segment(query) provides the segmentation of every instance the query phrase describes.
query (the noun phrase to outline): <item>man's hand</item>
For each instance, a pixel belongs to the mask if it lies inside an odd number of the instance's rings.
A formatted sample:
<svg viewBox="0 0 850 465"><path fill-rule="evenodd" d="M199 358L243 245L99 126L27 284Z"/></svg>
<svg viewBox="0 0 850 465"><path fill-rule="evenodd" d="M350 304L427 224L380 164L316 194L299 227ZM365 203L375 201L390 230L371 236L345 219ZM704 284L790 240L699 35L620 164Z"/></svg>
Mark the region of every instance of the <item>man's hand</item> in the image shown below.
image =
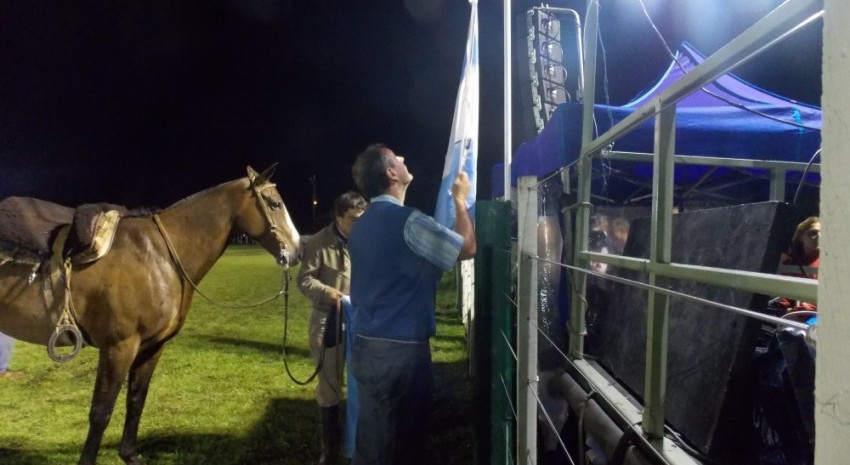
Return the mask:
<svg viewBox="0 0 850 465"><path fill-rule="evenodd" d="M474 257L477 248L474 228L466 206L466 201L471 189L471 184L468 176L462 169L458 173L452 185L452 195L455 208L455 223L454 230L463 237L463 241L459 256L461 260Z"/></svg>
<svg viewBox="0 0 850 465"><path fill-rule="evenodd" d="M337 306L339 305L341 300L344 296L344 294L338 290L337 289L331 288L328 295L329 300L331 301L333 305Z"/></svg>
<svg viewBox="0 0 850 465"><path fill-rule="evenodd" d="M465 172L461 170L457 175L453 182L451 190L453 198L461 202L465 202L471 189L471 184L468 176Z"/></svg>

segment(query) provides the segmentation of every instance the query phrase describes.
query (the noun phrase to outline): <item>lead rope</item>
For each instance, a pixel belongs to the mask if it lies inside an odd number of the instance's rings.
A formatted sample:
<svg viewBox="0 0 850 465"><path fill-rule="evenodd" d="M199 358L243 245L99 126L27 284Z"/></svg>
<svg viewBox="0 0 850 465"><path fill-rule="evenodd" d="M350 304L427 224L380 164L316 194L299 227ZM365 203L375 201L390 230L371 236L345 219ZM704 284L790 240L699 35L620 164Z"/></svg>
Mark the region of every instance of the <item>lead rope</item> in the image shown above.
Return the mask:
<svg viewBox="0 0 850 465"><path fill-rule="evenodd" d="M307 379L302 381L295 378L290 369L287 360L287 351L288 319L288 285L287 288L287 292L285 295L283 343L283 348L282 350L285 370L290 379L295 383L302 386L308 384L314 380L323 367L325 352L325 339L323 333L320 351L319 360L312 374ZM336 311L340 315L340 303L337 303Z"/></svg>
<svg viewBox="0 0 850 465"><path fill-rule="evenodd" d="M328 330L327 325L331 319L327 318L325 322L325 328L322 332L319 360L312 374L306 380L302 381L295 378L290 369L287 360L287 354L288 316L288 291L285 298L284 319L284 325L282 350L285 370L290 379L295 383L302 386L308 384L313 381L322 369L326 350L324 333ZM342 337L342 324L344 316L341 307L341 302L337 302L336 306L334 310L337 315L337 321L335 327L336 333L335 337L339 344L345 342L340 340ZM339 253L340 257L340 261L343 265L343 271L345 268L345 263L343 247L340 246ZM309 334L308 341L308 345L313 334Z"/></svg>
<svg viewBox="0 0 850 465"><path fill-rule="evenodd" d="M183 277L197 293L203 297L211 304L219 308L236 309L254 308L270 302L287 292L284 288L288 286L288 264L284 264L284 278L279 291L273 295L254 304L242 305L231 305L221 304L215 301L200 290L194 281L190 278L179 257L167 232L158 215L154 213L153 219L166 243L169 252Z"/></svg>

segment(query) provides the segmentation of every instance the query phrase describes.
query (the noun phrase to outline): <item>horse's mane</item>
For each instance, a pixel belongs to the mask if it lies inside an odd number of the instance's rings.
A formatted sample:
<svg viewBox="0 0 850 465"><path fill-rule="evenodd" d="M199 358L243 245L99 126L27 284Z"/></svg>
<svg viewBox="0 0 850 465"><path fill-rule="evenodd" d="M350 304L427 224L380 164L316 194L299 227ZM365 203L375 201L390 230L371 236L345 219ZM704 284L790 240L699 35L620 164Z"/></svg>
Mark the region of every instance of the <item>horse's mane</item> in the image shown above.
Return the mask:
<svg viewBox="0 0 850 465"><path fill-rule="evenodd" d="M221 187L227 184L235 183L243 180L247 178L242 178L226 182L220 184L203 190L190 195L182 199L163 209L165 211L178 207L184 204L213 190L219 189Z"/></svg>

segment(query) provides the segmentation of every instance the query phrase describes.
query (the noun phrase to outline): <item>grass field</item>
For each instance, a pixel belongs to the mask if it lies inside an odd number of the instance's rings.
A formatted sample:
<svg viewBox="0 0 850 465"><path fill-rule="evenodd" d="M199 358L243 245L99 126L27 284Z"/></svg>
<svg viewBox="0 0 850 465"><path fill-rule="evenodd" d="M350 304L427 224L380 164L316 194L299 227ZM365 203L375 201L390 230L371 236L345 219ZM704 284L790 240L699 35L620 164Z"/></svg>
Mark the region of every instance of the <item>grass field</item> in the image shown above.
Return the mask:
<svg viewBox="0 0 850 465"><path fill-rule="evenodd" d="M306 387L295 384L284 373L282 349L284 307L282 298L256 308L236 309L218 308L196 293L188 319L181 333L168 343L153 378L139 433L139 450L148 465L314 464L319 452L318 409L314 399L315 381ZM18 342L11 368L26 371L24 379L0 381L0 465L64 465L76 463L88 428L88 414L97 360L97 349L85 348L75 359L60 365L49 360L44 347ZM454 465L472 464L471 382L467 374L467 359L463 330L455 305L451 275L446 275L438 297L438 334L432 341L437 391L431 422L430 463ZM245 305L260 301L279 290L282 273L268 254L253 246L231 246L203 282L199 288L219 304ZM309 304L292 283L289 294L288 364L296 377L304 380L312 371L306 339ZM98 460L99 465L123 465L117 453L125 415L123 391L103 440Z"/></svg>

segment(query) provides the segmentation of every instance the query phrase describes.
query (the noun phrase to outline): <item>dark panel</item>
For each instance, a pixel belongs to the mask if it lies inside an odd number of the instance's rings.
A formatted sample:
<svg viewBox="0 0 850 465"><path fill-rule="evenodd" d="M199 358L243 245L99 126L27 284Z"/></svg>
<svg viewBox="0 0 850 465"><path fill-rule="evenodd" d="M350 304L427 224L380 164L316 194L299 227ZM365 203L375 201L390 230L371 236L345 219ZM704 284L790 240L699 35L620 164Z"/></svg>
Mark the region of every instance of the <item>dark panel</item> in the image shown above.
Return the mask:
<svg viewBox="0 0 850 465"><path fill-rule="evenodd" d="M716 457L730 457L751 423L751 411L746 397L755 345L761 324L757 321L712 307L672 297L669 314L669 344L666 416L669 423L701 450ZM673 262L750 271L773 273L793 228L787 206L776 201L680 213L673 216ZM640 398L643 393L645 352L647 292L634 287L598 282L589 292L600 294L589 314L588 351L599 359L600 363ZM673 288L678 291L739 307L757 309L766 307L767 297L704 285L674 281ZM649 257L650 222L647 217L632 221L624 256ZM646 283L647 277L640 273L621 270L619 276Z"/></svg>

